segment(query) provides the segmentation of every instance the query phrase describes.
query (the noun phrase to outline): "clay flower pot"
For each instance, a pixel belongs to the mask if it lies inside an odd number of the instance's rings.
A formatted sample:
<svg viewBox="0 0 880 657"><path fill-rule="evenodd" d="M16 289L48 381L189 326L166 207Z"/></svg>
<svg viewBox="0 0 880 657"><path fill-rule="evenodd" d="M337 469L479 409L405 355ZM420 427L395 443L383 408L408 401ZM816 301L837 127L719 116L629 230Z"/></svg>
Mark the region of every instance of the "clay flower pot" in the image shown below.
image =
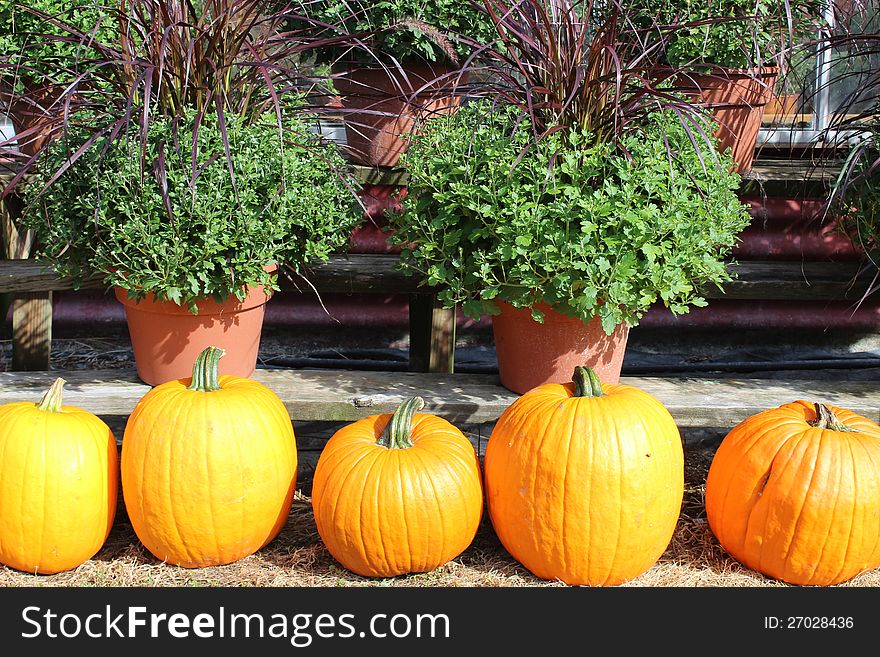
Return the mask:
<svg viewBox="0 0 880 657"><path fill-rule="evenodd" d="M719 140L719 151L729 149L736 164L735 172L744 173L751 170L758 133L761 127L766 105L771 101L779 70L774 67L747 69L715 69L704 75L690 75L684 85L685 92L698 93L702 102L709 106L719 127L716 136Z"/></svg>
<svg viewBox="0 0 880 657"><path fill-rule="evenodd" d="M249 377L255 370L265 309L270 294L262 287L249 288L244 302L231 295L222 305L209 298L198 302L198 315L193 315L186 306L180 306L172 302L158 301L150 294L138 303L129 299L127 291L121 288L115 288L116 298L124 305L138 376L146 383L153 386L172 380L190 378L196 357L209 345L225 349L227 355L220 361L220 373Z"/></svg>
<svg viewBox="0 0 880 657"><path fill-rule="evenodd" d="M347 144L353 163L369 166L394 167L410 143L403 135L411 133L418 124L434 116L452 111L460 104L460 98L449 91L455 85L455 78L451 76L419 92L426 84L455 69L439 64L414 64L406 67L403 73L394 67L382 68L352 67L333 79L340 94Z"/></svg>
<svg viewBox="0 0 880 657"><path fill-rule="evenodd" d="M579 319L566 316L543 304L536 306L544 315L544 324L534 322L529 309L517 309L505 302L497 302L502 314L491 317L501 384L520 395L543 383L568 383L576 366L587 366L593 369L603 383L617 384L619 380L629 331L627 324L619 325L610 336L605 333L597 317L586 323Z"/></svg>

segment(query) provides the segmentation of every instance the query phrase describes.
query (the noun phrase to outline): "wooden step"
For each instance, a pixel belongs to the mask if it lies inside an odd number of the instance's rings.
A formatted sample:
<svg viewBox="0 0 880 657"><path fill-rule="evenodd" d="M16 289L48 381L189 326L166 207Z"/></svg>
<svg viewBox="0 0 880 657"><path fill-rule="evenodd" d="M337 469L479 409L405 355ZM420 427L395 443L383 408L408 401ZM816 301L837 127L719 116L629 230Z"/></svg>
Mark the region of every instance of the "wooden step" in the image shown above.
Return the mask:
<svg viewBox="0 0 880 657"><path fill-rule="evenodd" d="M518 396L499 385L497 376L478 374L425 374L421 373L330 370L284 370L258 369L252 378L266 384L281 398L294 421L351 421L371 414L392 412L401 400L418 394L425 399L427 410L462 426L493 422ZM880 423L880 384L870 381L823 381L817 378L787 379L668 377L624 377L621 382L644 389L664 403L680 427L730 428L754 413L800 399L845 407ZM151 388L139 381L133 371L119 370L76 371L0 372L0 404L15 401L37 401L54 378L60 376L67 380L64 403L85 408L101 416L128 416L138 400Z"/></svg>
<svg viewBox="0 0 880 657"><path fill-rule="evenodd" d="M735 278L718 289L713 286L704 290L708 299L808 300L857 300L876 286L875 269L865 269L859 262L743 261L729 264L728 269ZM314 265L304 271L303 278L296 274L281 276L279 283L283 289L310 292L312 287L323 293L381 293L386 294L431 292L430 288L420 287L418 276L408 276L397 268L398 256L385 254L350 254L332 256L328 262ZM25 293L72 289L71 281L57 277L45 264L32 260L0 260L0 292ZM84 288L100 288L104 286L97 278L85 283Z"/></svg>

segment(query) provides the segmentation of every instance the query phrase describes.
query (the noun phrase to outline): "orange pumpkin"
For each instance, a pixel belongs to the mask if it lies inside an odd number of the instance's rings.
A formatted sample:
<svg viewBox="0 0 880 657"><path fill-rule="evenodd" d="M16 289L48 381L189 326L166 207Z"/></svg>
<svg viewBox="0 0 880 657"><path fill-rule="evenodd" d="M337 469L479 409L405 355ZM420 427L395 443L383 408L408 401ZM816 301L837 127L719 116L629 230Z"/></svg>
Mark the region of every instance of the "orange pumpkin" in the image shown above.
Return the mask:
<svg viewBox="0 0 880 657"><path fill-rule="evenodd" d="M655 563L667 547L679 517L684 485L683 452L679 430L666 408L650 394L631 386L601 384L592 369L577 367L571 384L542 384L520 397L501 415L489 438L484 463L488 511L497 535L508 552L536 576L573 585L614 585L636 577Z"/></svg>
<svg viewBox="0 0 880 657"><path fill-rule="evenodd" d="M422 398L414 397L402 403L394 415L385 414L366 417L337 431L322 450L314 475L312 501L318 531L331 554L346 568L360 575L371 577L390 577L408 573L429 571L458 556L472 541L481 519L483 499L479 463L472 445L457 428L444 419L428 414L416 414L424 405Z"/></svg>
<svg viewBox="0 0 880 657"><path fill-rule="evenodd" d="M20 402L0 405L0 562L12 568L32 573L51 574L75 568L96 554L106 540L115 518L119 476L116 440L108 426L96 416L80 408L62 405L64 380L59 378L53 384L40 403Z"/></svg>
<svg viewBox="0 0 880 657"><path fill-rule="evenodd" d="M732 429L720 444L713 459L706 481L706 510L710 528L726 551L750 569L795 585L833 585L880 566L880 426L846 409L800 400L753 415Z"/></svg>
<svg viewBox="0 0 880 657"><path fill-rule="evenodd" d="M175 380L157 386L139 401L127 422L122 445L122 485L126 509L137 536L153 555L165 562L186 567L200 567L230 563L256 552L277 535L288 518L296 481L297 454L292 423L283 403L269 388L251 379L218 374L218 365L224 351L210 346L198 356L191 379Z"/></svg>

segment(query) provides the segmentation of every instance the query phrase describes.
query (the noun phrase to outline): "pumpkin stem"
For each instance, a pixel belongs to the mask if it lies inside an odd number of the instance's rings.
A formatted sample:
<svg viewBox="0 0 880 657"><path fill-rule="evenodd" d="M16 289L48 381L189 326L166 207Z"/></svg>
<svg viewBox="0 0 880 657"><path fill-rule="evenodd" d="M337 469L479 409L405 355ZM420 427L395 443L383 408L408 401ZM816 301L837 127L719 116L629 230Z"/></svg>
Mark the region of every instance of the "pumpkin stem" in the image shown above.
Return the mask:
<svg viewBox="0 0 880 657"><path fill-rule="evenodd" d="M600 397L605 395L600 380L593 370L588 367L576 366L572 379L575 384L575 397Z"/></svg>
<svg viewBox="0 0 880 657"><path fill-rule="evenodd" d="M39 403L38 402L37 408L44 411L57 413L61 412L63 393L63 387L66 382L63 378L56 378Z"/></svg>
<svg viewBox="0 0 880 657"><path fill-rule="evenodd" d="M814 406L817 419L809 423L814 427L825 430L825 429L842 432L858 432L858 430L843 424L836 416L826 405L819 403L815 403Z"/></svg>
<svg viewBox="0 0 880 657"><path fill-rule="evenodd" d="M219 382L219 360L226 354L225 350L211 346L203 350L196 359L193 369L192 380L191 385L186 389L195 391L206 392L217 391L221 389Z"/></svg>
<svg viewBox="0 0 880 657"><path fill-rule="evenodd" d="M411 436L412 421L415 413L424 408L425 403L422 397L417 396L408 399L401 403L397 410L393 414L377 444L392 449L407 449L413 447Z"/></svg>

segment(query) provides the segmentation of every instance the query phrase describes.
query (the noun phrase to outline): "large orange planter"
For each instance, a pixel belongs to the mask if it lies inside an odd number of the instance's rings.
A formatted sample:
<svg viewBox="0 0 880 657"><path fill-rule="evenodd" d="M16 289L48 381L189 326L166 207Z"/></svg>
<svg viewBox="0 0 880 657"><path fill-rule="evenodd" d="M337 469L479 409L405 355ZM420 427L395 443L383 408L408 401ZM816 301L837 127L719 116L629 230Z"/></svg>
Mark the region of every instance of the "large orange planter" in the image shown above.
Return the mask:
<svg viewBox="0 0 880 657"><path fill-rule="evenodd" d="M735 172L744 173L751 170L758 135L766 107L773 97L773 91L778 75L778 69L770 67L759 69L739 69L733 70L717 69L707 74L691 76L688 86L692 84L699 94L702 102L710 108L713 116L719 126L716 135L719 141L719 150L723 151L729 148L736 167Z"/></svg>
<svg viewBox="0 0 880 657"><path fill-rule="evenodd" d="M228 374L246 378L252 374L256 366L266 303L271 294L261 287L250 288L244 302L231 295L222 305L209 298L198 302L198 315L193 315L186 307L170 302L157 302L151 294L139 302L129 299L125 289L115 288L116 298L124 305L138 375L145 383L155 386L169 381L191 377L193 362L208 345L222 348L227 353L220 363L220 374Z"/></svg>
<svg viewBox="0 0 880 657"><path fill-rule="evenodd" d="M605 333L597 317L587 323L558 313L545 304L536 306L544 315L544 324L533 321L530 309L517 309L505 302L497 302L502 314L491 317L500 378L504 387L521 394L546 383L568 383L571 379L571 374L577 366L587 366L593 369L603 383L618 384L629 331L627 324L619 325L610 336Z"/></svg>
<svg viewBox="0 0 880 657"><path fill-rule="evenodd" d="M456 79L451 76L417 94L420 89L439 77L453 70L447 66L421 64L407 66L404 74L393 68L352 68L334 79L334 83L341 96L347 143L352 161L365 166L396 167L410 140L400 136L413 132L418 123L437 115L451 112L461 100L450 92Z"/></svg>

